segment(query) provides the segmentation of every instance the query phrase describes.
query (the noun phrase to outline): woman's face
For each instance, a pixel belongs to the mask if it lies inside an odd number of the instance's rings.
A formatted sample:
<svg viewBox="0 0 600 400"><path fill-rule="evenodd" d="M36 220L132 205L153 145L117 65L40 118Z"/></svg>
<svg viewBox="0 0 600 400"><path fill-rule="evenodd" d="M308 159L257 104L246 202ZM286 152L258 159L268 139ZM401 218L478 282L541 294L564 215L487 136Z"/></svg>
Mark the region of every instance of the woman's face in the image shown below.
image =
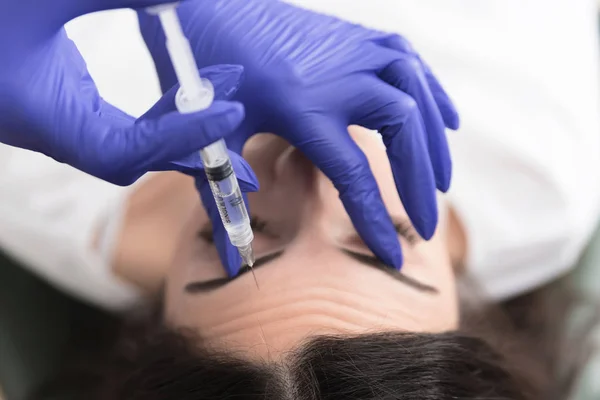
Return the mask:
<svg viewBox="0 0 600 400"><path fill-rule="evenodd" d="M266 359L293 349L309 336L323 334L352 334L395 330L436 332L457 328L458 309L453 274L445 244L443 220L435 236L428 242L421 240L412 227L397 194L385 150L378 135L360 128L351 128L351 134L368 158L390 216L398 227L398 237L404 253L404 264L400 274L395 274L377 260L361 240L347 215L332 183L299 152L274 135L257 135L248 142L243 154L259 177L260 191L249 195L250 213L254 220L256 264L254 268L258 289L251 273L243 273L230 281L220 263L217 251L205 234L211 231L208 218L200 206L186 230L167 280L165 314L168 323L172 326L190 328L197 332L206 344Z"/></svg>

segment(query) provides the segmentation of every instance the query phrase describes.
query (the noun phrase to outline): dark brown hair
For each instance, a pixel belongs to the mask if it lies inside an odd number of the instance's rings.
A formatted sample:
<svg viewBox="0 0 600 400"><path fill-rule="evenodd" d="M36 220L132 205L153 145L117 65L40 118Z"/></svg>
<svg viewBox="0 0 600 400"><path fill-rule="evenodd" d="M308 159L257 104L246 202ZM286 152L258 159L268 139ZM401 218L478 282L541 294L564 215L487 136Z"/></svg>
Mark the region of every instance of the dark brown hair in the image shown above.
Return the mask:
<svg viewBox="0 0 600 400"><path fill-rule="evenodd" d="M349 336L314 336L279 362L252 362L224 352L202 348L192 332L175 331L164 326L157 317L145 318L124 328L115 343L101 356L97 353L93 360L86 356L86 365L79 365L74 375L65 380L74 398L97 400L187 400L256 399L299 400L378 399L435 400L452 399L511 400L566 399L574 379L576 367L586 360L581 355L587 352L581 339L590 331L585 329L573 340L566 340L562 330L574 302L563 284L556 284L497 306L463 299L461 328L456 331L441 333L417 333L395 332ZM568 373L558 375L558 364ZM461 292L473 294L470 286Z"/></svg>

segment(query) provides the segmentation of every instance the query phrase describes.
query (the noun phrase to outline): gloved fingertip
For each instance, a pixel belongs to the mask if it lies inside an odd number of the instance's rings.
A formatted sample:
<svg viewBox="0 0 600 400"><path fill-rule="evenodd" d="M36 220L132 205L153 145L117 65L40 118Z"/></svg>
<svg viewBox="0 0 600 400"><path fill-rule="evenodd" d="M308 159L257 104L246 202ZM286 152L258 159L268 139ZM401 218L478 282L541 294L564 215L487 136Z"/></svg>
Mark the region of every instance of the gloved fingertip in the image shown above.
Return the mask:
<svg viewBox="0 0 600 400"><path fill-rule="evenodd" d="M411 220L415 229L420 236L425 240L430 240L433 236L437 227L438 218L437 207L434 213L424 213L427 215L422 215L415 217L411 217Z"/></svg>
<svg viewBox="0 0 600 400"><path fill-rule="evenodd" d="M242 65L226 64L221 64L200 69L200 75L204 78L210 80L214 87L216 100L228 100L236 93L241 85L244 69Z"/></svg>
<svg viewBox="0 0 600 400"><path fill-rule="evenodd" d="M409 173L403 168L402 163L398 161L392 165L394 173L394 177L397 189L405 209L414 228L422 239L428 240L433 236L438 222L438 210L436 194L436 179L431 168L416 168L414 172L415 176L407 175Z"/></svg>
<svg viewBox="0 0 600 400"><path fill-rule="evenodd" d="M211 106L209 114L213 117L217 117L225 118L234 129L238 127L244 118L245 116L245 109L242 103L238 102L230 101L215 101Z"/></svg>
<svg viewBox="0 0 600 400"><path fill-rule="evenodd" d="M380 258L384 264L394 269L399 271L403 264L403 256L400 244L396 240L396 245L391 246L391 248L387 249L386 253L381 255Z"/></svg>
<svg viewBox="0 0 600 400"><path fill-rule="evenodd" d="M165 131L169 131L172 137L178 134L183 143L189 152L195 151L219 140L234 132L236 128L240 125L244 117L244 108L242 104L237 102L219 101L215 101L209 109L189 114L181 114L177 112L170 113L160 117L157 131L161 134L165 134ZM172 142L177 142L173 138Z"/></svg>
<svg viewBox="0 0 600 400"><path fill-rule="evenodd" d="M241 120L245 115L245 110L243 104L239 102L233 101L224 101L216 100L208 109L195 113L188 115L196 115L204 113L205 115L216 116L230 116L233 118Z"/></svg>
<svg viewBox="0 0 600 400"><path fill-rule="evenodd" d="M358 233L365 243L373 252L385 265L398 270L402 264L402 252L397 231L392 220L389 215L375 183L366 181L366 185L361 187L356 187L339 196Z"/></svg>
<svg viewBox="0 0 600 400"><path fill-rule="evenodd" d="M452 130L458 130L460 126L460 118L458 112L449 97L444 93L440 94L438 91L434 96L438 105L445 127Z"/></svg>
<svg viewBox="0 0 600 400"><path fill-rule="evenodd" d="M455 131L459 129L460 127L460 118L458 112L453 108L450 109L446 111L442 111L442 116L444 120L444 122L447 128Z"/></svg>
<svg viewBox="0 0 600 400"><path fill-rule="evenodd" d="M441 178L436 178L436 187L440 192L445 193L449 190L450 184L450 179L445 177L439 177Z"/></svg>
<svg viewBox="0 0 600 400"><path fill-rule="evenodd" d="M451 181L452 171L452 165L451 160L448 159L444 164L442 168L438 171L436 171L436 188L441 192L445 193L449 190Z"/></svg>

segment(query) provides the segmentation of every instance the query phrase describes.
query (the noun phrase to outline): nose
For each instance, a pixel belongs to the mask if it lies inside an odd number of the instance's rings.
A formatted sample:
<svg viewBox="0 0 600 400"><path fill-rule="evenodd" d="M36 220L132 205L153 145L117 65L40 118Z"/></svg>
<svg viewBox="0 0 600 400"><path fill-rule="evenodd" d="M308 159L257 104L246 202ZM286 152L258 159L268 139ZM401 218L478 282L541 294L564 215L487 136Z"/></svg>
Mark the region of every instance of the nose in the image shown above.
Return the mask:
<svg viewBox="0 0 600 400"><path fill-rule="evenodd" d="M324 241L330 236L331 230L330 221L333 215L338 215L337 202L341 208L336 189L329 180L302 152L295 148L290 147L281 153L274 165L275 184L281 187L288 187L286 197L289 201L289 206L293 208L288 211L295 214L297 226L295 241L298 245L305 242Z"/></svg>
<svg viewBox="0 0 600 400"><path fill-rule="evenodd" d="M317 176L317 170L307 158L299 150L289 146L278 157L275 162L274 169L274 182L278 185L285 187L293 185L302 189L307 198L313 194L315 187L315 180Z"/></svg>

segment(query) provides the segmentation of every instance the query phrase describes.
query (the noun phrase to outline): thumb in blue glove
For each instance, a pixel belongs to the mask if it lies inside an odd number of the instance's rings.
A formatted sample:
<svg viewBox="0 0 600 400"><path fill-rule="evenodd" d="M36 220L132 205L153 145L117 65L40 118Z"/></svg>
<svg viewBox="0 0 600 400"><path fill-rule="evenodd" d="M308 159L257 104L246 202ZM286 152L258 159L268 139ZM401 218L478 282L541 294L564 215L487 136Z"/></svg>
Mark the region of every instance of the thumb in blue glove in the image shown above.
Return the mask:
<svg viewBox="0 0 600 400"><path fill-rule="evenodd" d="M216 247L223 265L230 276L235 276L238 272L241 264L241 260L237 248L232 245L220 217L219 212L203 168L203 164L198 152L194 152L188 156L172 162L156 165L154 170L175 170L194 177L196 187L199 191L202 202L212 223L213 235L213 242ZM227 100L236 93L243 67L232 65L219 65L199 70L202 77L210 80L215 89L215 97L217 101ZM245 193L257 191L259 187L258 180L251 168L241 156L233 151L228 152L243 195L247 208L250 208ZM175 97L180 85L176 85L167 92L156 105L140 118L140 122L152 120L176 111ZM217 137L220 131L218 127L213 127ZM198 134L202 135L206 133L198 130ZM208 137L214 137L214 134L208 133Z"/></svg>

